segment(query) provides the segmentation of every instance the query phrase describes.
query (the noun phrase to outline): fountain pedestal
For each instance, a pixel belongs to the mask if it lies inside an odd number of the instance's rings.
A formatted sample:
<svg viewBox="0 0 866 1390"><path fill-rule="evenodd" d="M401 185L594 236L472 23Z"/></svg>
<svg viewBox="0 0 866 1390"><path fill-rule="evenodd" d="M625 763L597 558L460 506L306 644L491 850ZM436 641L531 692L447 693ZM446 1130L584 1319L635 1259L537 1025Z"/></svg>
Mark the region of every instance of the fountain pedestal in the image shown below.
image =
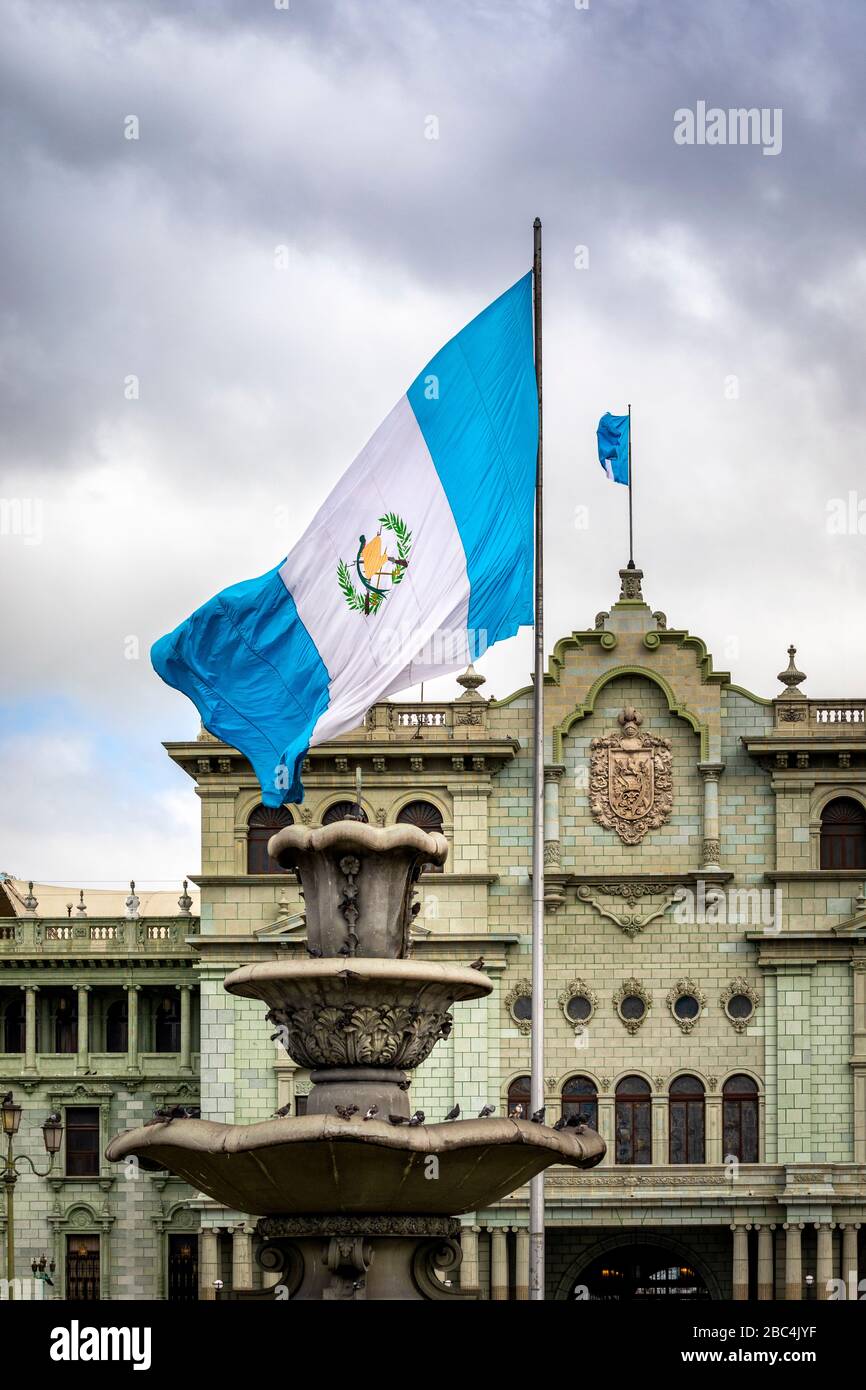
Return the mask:
<svg viewBox="0 0 866 1390"><path fill-rule="evenodd" d="M263 1002L267 1026L277 1025L287 1052L298 1065L310 1069L312 1082L307 1114L247 1126L184 1118L127 1132L113 1139L106 1154L114 1162L136 1154L143 1167L168 1169L231 1210L258 1215L262 1267L279 1282L253 1296L304 1300L361 1299L443 1299L468 1296L457 1290L459 1214L481 1210L507 1196L555 1161L586 1169L600 1162L606 1149L599 1135L583 1126L558 1132L544 1125L501 1117L428 1124L420 1113L408 1124L410 1075L451 1032L453 1003L488 996L494 986L481 969L410 958L414 886L424 865L445 863L446 839L404 824L381 830L351 819L314 830L293 826L272 837L268 852L284 868L297 868L305 900L309 959L268 961L233 971L224 982L228 992Z"/></svg>

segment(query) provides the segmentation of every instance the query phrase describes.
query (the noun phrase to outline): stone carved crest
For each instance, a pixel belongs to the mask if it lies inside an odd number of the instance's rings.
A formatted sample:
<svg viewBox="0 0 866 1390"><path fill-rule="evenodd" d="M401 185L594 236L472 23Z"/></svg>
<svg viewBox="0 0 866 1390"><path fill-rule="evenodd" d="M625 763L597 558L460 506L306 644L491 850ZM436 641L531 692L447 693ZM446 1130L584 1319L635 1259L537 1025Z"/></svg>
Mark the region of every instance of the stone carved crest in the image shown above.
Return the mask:
<svg viewBox="0 0 866 1390"><path fill-rule="evenodd" d="M661 827L670 816L673 802L672 785L672 760L670 740L640 731L643 718L634 708L627 707L617 716L622 732L608 734L592 740L589 791L590 808L596 821L605 828L615 830L623 842L630 845L639 844L649 830Z"/></svg>

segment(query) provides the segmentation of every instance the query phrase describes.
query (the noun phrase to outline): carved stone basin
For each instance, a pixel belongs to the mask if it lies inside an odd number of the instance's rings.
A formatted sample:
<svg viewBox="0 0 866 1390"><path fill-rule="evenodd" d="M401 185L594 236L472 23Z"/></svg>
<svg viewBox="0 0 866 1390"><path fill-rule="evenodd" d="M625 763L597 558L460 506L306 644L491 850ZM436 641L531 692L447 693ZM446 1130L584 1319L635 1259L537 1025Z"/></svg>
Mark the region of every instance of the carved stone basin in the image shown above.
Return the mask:
<svg viewBox="0 0 866 1390"><path fill-rule="evenodd" d="M459 1121L412 1127L379 1121L344 1120L332 1115L309 1115L248 1126L229 1126L205 1120L178 1120L125 1132L113 1139L106 1152L110 1162L136 1155L148 1167L166 1168L228 1208L263 1216L320 1213L377 1213L455 1215L482 1209L507 1196L554 1162L587 1169L602 1161L605 1143L594 1130L558 1130L524 1121L501 1118Z"/></svg>
<svg viewBox="0 0 866 1390"><path fill-rule="evenodd" d="M299 826L286 827L269 839L268 854L284 868L298 871L304 896L309 946L326 956L403 957L408 955L412 889L425 862L440 866L447 860L448 846L443 834L426 832L408 823L380 828L347 818L316 829Z"/></svg>

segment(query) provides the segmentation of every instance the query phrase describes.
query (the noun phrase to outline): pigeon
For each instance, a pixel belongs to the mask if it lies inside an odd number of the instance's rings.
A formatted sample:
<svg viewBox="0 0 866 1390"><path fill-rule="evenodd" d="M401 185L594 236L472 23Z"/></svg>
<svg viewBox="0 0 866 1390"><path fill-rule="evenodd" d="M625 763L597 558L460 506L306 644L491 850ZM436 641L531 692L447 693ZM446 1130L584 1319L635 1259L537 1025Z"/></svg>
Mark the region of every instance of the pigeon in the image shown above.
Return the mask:
<svg viewBox="0 0 866 1390"><path fill-rule="evenodd" d="M13 1104L13 1092L10 1090L4 1094L0 1103L4 1106L8 1106Z"/></svg>
<svg viewBox="0 0 866 1390"><path fill-rule="evenodd" d="M460 1112L460 1108L459 1104L455 1104L444 1117L444 1121L452 1121L458 1119Z"/></svg>
<svg viewBox="0 0 866 1390"><path fill-rule="evenodd" d="M389 1123L395 1126L406 1124L408 1122L406 1117L402 1115L389 1114L388 1119L389 1119Z"/></svg>
<svg viewBox="0 0 866 1390"><path fill-rule="evenodd" d="M425 1113L421 1110L416 1110L409 1120L410 1127L416 1127L425 1124Z"/></svg>
<svg viewBox="0 0 866 1390"><path fill-rule="evenodd" d="M287 1102L286 1104L280 1107L274 1112L272 1117L277 1118L281 1118L288 1117L291 1112L292 1106L291 1102Z"/></svg>
<svg viewBox="0 0 866 1390"><path fill-rule="evenodd" d="M162 1123L168 1123L173 1117L170 1111L161 1107L154 1110L152 1119L146 1122L146 1125L152 1125Z"/></svg>
<svg viewBox="0 0 866 1390"><path fill-rule="evenodd" d="M581 1127L586 1126L589 1122L589 1116L582 1112L567 1116L566 1123L569 1127Z"/></svg>
<svg viewBox="0 0 866 1390"><path fill-rule="evenodd" d="M486 1104L480 1112L478 1118L480 1119L492 1116L496 1108L494 1105Z"/></svg>
<svg viewBox="0 0 866 1390"><path fill-rule="evenodd" d="M552 1126L555 1131L561 1131L565 1129L569 1122L569 1117L562 1115Z"/></svg>
<svg viewBox="0 0 866 1390"><path fill-rule="evenodd" d="M470 968L476 970L480 971L484 968L485 960L483 956L479 956L470 964Z"/></svg>
<svg viewBox="0 0 866 1390"><path fill-rule="evenodd" d="M345 1106L339 1105L335 1106L335 1111L341 1119L348 1121L358 1112L359 1107L353 1104Z"/></svg>
<svg viewBox="0 0 866 1390"><path fill-rule="evenodd" d="M544 1120L546 1107L544 1106L534 1112L530 1116L530 1123L543 1124Z"/></svg>
<svg viewBox="0 0 866 1390"><path fill-rule="evenodd" d="M379 1112L379 1108L376 1104L372 1104L362 1117L365 1121L368 1120L374 1119Z"/></svg>
<svg viewBox="0 0 866 1390"><path fill-rule="evenodd" d="M60 1112L54 1111L47 1117L47 1123L51 1125L56 1125L62 1123Z"/></svg>
<svg viewBox="0 0 866 1390"><path fill-rule="evenodd" d="M315 959L319 959L323 957L323 953L322 948L306 946L308 956Z"/></svg>
<svg viewBox="0 0 866 1390"><path fill-rule="evenodd" d="M406 1078L402 1081L397 1083L398 1087L401 1091L408 1091L411 1085L411 1080L408 1078Z"/></svg>

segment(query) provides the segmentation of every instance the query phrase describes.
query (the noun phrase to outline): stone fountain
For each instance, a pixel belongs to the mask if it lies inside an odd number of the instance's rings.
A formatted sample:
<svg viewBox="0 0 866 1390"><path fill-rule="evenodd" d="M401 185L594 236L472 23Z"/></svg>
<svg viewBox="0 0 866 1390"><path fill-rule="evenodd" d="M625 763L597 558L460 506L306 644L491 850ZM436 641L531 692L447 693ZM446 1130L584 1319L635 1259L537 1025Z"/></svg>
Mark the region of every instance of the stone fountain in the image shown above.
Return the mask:
<svg viewBox="0 0 866 1390"><path fill-rule="evenodd" d="M293 1061L312 1070L307 1115L233 1126L202 1119L177 1119L125 1132L111 1141L106 1156L116 1162L135 1154L145 1168L168 1169L228 1208L259 1216L260 1264L295 1299L450 1299L463 1297L452 1280L460 1261L458 1216L496 1203L554 1162L588 1169L601 1161L606 1148L598 1133L583 1126L560 1131L522 1119L499 1117L432 1123L410 1120L410 1075L452 1029L451 1005L489 995L494 985L481 969L411 958L415 884L424 865L444 865L448 851L444 837L407 824L381 829L350 818L316 829L294 826L279 831L268 844L272 859L299 874L305 903L309 960L264 962L228 974L225 990L266 1004L266 1021L278 1027Z"/></svg>

